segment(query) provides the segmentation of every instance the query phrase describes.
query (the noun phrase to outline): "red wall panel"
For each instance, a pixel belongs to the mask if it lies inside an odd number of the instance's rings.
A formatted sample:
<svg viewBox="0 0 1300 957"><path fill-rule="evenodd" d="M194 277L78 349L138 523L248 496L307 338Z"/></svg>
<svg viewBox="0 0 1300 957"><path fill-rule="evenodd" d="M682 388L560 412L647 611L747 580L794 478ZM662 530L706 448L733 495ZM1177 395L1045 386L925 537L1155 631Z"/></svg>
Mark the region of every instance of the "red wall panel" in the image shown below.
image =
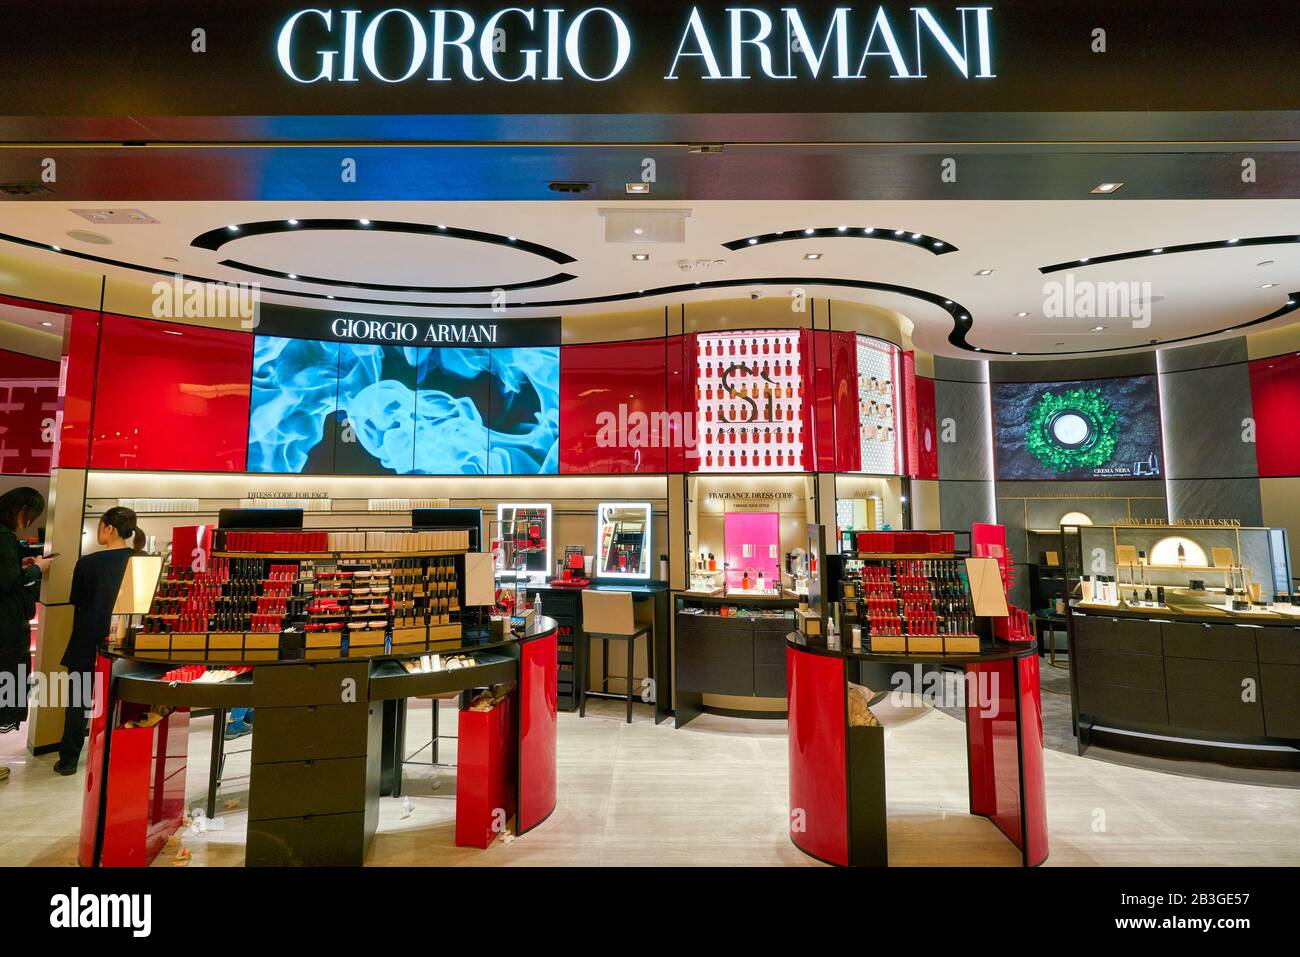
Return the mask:
<svg viewBox="0 0 1300 957"><path fill-rule="evenodd" d="M0 349L0 474L48 474L51 468L58 401L60 363Z"/></svg>
<svg viewBox="0 0 1300 957"><path fill-rule="evenodd" d="M834 332L829 334L831 341L831 370L825 381L829 384L833 409L833 429L829 436L834 447L828 459L821 448L822 433L819 433L819 461L833 462L835 472L858 472L862 467L859 413L859 390L857 368L857 334L852 332ZM821 391L821 369L814 385Z"/></svg>
<svg viewBox="0 0 1300 957"><path fill-rule="evenodd" d="M1256 451L1259 477L1300 476L1300 418L1295 413L1300 407L1300 356L1289 355L1253 360L1249 366L1253 411L1257 432Z"/></svg>
<svg viewBox="0 0 1300 957"><path fill-rule="evenodd" d="M923 480L938 480L938 461L937 448L938 438L936 418L936 400L935 383L933 379L917 375L915 379L915 420L917 434L915 468L909 467L912 477Z"/></svg>
<svg viewBox="0 0 1300 957"><path fill-rule="evenodd" d="M554 810L557 800L558 662L557 634L553 631L550 635L523 643L520 648L520 675L518 696L520 704L519 735L518 832L522 834L544 821Z"/></svg>
<svg viewBox="0 0 1300 957"><path fill-rule="evenodd" d="M60 406L58 414L58 445L55 451L53 467L86 468L89 463L90 440L101 322L100 312L87 310L73 310L65 326L60 375Z"/></svg>
<svg viewBox="0 0 1300 957"><path fill-rule="evenodd" d="M204 471L244 471L246 455L253 335L118 316L103 317L99 368L95 392L91 462L92 468Z"/></svg>
<svg viewBox="0 0 1300 957"><path fill-rule="evenodd" d="M670 340L652 340L564 346L561 351L560 400L560 473L629 474L666 472L666 446L672 442L671 436L653 434L667 421L666 376L667 352Z"/></svg>

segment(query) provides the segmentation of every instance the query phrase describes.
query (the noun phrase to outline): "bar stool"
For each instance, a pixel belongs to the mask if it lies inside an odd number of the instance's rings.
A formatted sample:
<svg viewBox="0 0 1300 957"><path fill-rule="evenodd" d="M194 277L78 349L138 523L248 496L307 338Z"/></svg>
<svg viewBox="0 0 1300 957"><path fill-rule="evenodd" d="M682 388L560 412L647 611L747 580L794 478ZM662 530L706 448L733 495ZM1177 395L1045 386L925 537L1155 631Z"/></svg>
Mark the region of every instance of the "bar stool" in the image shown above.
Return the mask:
<svg viewBox="0 0 1300 957"><path fill-rule="evenodd" d="M632 594L626 591L600 591L588 588L582 592L583 621L579 637L581 644L577 657L581 670L578 679L580 717L585 715L590 657L590 638L602 640L602 692L590 692L590 697L626 699L626 720L630 725L635 687L632 674L636 639L643 635L647 637L647 661L649 674L654 674L654 651L651 637L652 625L637 625L635 621ZM609 645L610 641L624 641L627 647L625 684L626 695L609 694Z"/></svg>

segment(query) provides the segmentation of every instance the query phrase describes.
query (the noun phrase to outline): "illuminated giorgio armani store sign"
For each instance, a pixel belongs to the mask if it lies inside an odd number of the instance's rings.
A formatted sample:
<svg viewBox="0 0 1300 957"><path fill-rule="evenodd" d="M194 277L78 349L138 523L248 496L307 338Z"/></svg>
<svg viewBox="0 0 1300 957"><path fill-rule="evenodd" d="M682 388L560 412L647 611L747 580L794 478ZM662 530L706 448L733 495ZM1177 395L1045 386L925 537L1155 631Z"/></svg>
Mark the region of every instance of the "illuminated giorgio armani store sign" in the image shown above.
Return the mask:
<svg viewBox="0 0 1300 957"><path fill-rule="evenodd" d="M579 9L509 7L478 16L462 10L390 8L372 13L346 9L312 8L296 11L281 25L276 40L276 57L282 73L298 83L542 81L582 80L603 83L621 75L636 56L636 30L621 14L604 6ZM692 7L677 32L675 48L662 65L663 80L925 79L933 71L967 79L994 78L991 44L992 6L911 6L892 9L882 6L862 8L841 7L828 11L803 12L798 8L731 7L712 15Z"/></svg>

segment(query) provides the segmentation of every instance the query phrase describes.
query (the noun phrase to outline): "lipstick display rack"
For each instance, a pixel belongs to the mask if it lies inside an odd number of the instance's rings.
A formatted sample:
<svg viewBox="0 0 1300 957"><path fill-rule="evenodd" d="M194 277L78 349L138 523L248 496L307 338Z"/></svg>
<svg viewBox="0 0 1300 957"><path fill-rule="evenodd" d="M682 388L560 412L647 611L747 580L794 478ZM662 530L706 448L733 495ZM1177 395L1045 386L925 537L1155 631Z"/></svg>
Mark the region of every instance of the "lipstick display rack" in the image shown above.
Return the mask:
<svg viewBox="0 0 1300 957"><path fill-rule="evenodd" d="M214 551L203 568L169 564L159 581L151 607L133 638L137 650L275 650L299 648L382 648L392 645L460 639L464 576L463 553L325 553L306 557L299 553L234 556Z"/></svg>
<svg viewBox="0 0 1300 957"><path fill-rule="evenodd" d="M870 652L948 653L975 653L980 650L973 603L959 558L899 558L847 559L842 584L843 629L858 648Z"/></svg>

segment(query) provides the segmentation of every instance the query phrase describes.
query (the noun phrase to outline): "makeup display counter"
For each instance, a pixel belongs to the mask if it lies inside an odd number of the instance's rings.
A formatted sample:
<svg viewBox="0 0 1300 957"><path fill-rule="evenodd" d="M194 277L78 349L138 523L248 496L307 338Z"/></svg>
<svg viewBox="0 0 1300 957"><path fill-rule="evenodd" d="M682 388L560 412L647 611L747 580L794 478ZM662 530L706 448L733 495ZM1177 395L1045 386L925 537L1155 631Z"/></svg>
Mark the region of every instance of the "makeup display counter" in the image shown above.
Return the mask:
<svg viewBox="0 0 1300 957"><path fill-rule="evenodd" d="M470 691L515 683L493 734L461 742L458 766L457 817L491 818L507 800L506 817L515 815L515 833L524 833L548 818L556 804L556 623L541 617L515 637L430 641L357 648L249 651L164 649L143 651L112 644L98 659L97 672L106 693L92 720L79 856L83 866L148 865L179 825L185 812L185 745L189 713L196 708L217 711L213 737L222 734L221 714L233 707L256 707L248 804L249 820L245 859L247 865L361 865L376 829L383 780L399 776L400 750L382 747L384 704L416 697ZM479 754L471 742L479 740L496 750ZM228 680L209 681L222 671Z"/></svg>
<svg viewBox="0 0 1300 957"><path fill-rule="evenodd" d="M1255 611L1236 613L1215 607L1180 604L1171 599L1173 606L1157 610L1118 605L1110 608L1088 607L1074 601L1068 617L1073 712L1079 754L1095 743L1120 750L1249 766L1300 767L1300 613Z"/></svg>
<svg viewBox="0 0 1300 957"><path fill-rule="evenodd" d="M1049 856L1038 663L1033 643L983 642L978 653L960 655L847 651L838 644L794 634L785 641L789 711L790 833L792 842L811 857L838 866L884 866L888 865L884 727L860 721L883 693L862 701L863 672L921 668L959 669L966 682L967 770L970 814L988 817L1020 850L1024 866L1038 866Z"/></svg>
<svg viewBox="0 0 1300 957"><path fill-rule="evenodd" d="M794 612L800 601L794 597L767 597L748 595L701 595L681 593L676 596L674 689L675 695L675 727L681 728L705 711L713 710L702 701L705 694L778 699L786 696L785 637L796 627ZM783 712L745 712L745 716L785 716Z"/></svg>
<svg viewBox="0 0 1300 957"><path fill-rule="evenodd" d="M600 591L625 591L630 593L635 606L645 609L653 622L652 640L654 645L655 723L671 718L673 681L669 608L669 590L667 582L607 580L598 580L582 588L545 584L530 584L527 588L529 600L534 601L540 596L544 613L557 623L560 632L559 661L559 708L572 712L578 708L578 684L585 679L586 649L582 623L582 591L589 589Z"/></svg>

